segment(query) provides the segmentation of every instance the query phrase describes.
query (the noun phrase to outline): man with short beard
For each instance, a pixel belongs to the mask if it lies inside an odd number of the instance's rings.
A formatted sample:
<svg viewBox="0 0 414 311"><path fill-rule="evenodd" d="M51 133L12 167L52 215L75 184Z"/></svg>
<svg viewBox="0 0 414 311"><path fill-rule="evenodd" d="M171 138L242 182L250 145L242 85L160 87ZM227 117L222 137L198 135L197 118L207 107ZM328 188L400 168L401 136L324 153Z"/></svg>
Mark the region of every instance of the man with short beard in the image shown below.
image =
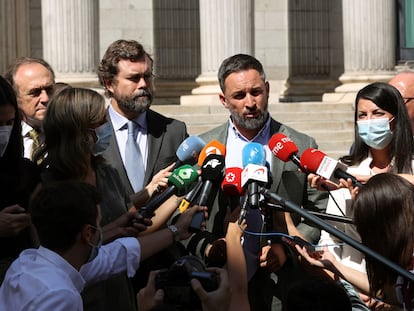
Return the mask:
<svg viewBox="0 0 414 311"><path fill-rule="evenodd" d="M292 139L299 148L299 156L306 148L318 148L314 139L274 120L268 112L269 86L261 62L249 55L239 54L230 57L223 61L218 72L218 78L221 90L219 98L224 107L230 111L230 117L228 122L201 135L205 141L217 140L226 146L226 167L238 167L243 168L242 157L242 148L252 141L264 146L266 153L266 159L269 164L272 178L272 182L269 186L272 191L306 209L324 211L326 207L327 194L308 188L306 174L299 171L296 165L291 162L286 163L273 156L267 145L272 135L276 133L281 133ZM287 280L292 281L305 275L289 249L277 242L262 244L258 238L255 244L255 251L244 246L246 258L249 287L248 291L251 310L270 310L273 294L283 301L288 287ZM206 259L211 264L218 258L224 258L222 242L216 242L225 236L226 228L222 225L230 218L238 218L241 208L236 208L230 216L222 212L231 210L228 205L229 199L220 191L210 212L207 220L207 230L193 236L190 241L185 242L192 246L191 252L200 257ZM302 237L312 243L317 243L320 235L320 230L307 224L297 215L273 211L273 231L283 232ZM262 218L259 216L253 221L247 217L247 230L252 231L260 231ZM271 272L275 272L279 281L275 284L271 278Z"/></svg>
<svg viewBox="0 0 414 311"><path fill-rule="evenodd" d="M153 98L154 87L153 74L153 61L150 55L146 52L141 44L133 40L117 40L109 46L100 63L97 71L100 82L105 89L105 94L111 99L107 115L112 125L113 133L109 146L103 154L106 161L118 171L122 182L129 195L136 193L149 183L154 175L177 160L176 151L183 140L188 137L185 123L162 115L150 109ZM133 280L135 290L145 287L150 270L167 268L178 259L181 253L177 248L178 242L168 249L142 262L137 276ZM134 139L139 148L140 157L132 157L134 167L126 166L128 135L128 124L133 123L136 128ZM131 175L131 170L142 179L137 182L136 176Z"/></svg>
<svg viewBox="0 0 414 311"><path fill-rule="evenodd" d="M105 88L105 93L110 99L110 105L108 111L108 116L113 127L113 133L109 148L103 154L108 163L116 168L129 194L136 193L149 183L155 174L177 160L175 152L183 140L188 136L186 126L183 122L168 118L150 109L152 103L154 87L153 76L153 60L140 43L135 41L117 40L109 46L99 65L98 74L101 85ZM126 147L128 136L128 121L133 121L138 128L135 139L142 157L141 165L137 164L136 168L143 177L139 184L135 183L127 169L126 160Z"/></svg>

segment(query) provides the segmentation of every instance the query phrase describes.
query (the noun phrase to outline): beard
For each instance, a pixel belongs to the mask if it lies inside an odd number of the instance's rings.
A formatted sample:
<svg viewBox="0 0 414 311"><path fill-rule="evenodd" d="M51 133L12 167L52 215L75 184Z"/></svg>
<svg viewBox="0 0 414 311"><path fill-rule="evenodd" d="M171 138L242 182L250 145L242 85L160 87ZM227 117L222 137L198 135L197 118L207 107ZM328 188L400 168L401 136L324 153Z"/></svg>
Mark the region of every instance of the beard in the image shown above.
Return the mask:
<svg viewBox="0 0 414 311"><path fill-rule="evenodd" d="M257 117L255 118L246 118L243 116L239 116L236 111L231 110L231 116L233 123L242 128L250 130L256 129L260 129L266 122L268 117L268 112L267 110L263 111L260 111Z"/></svg>
<svg viewBox="0 0 414 311"><path fill-rule="evenodd" d="M142 89L130 96L121 96L119 93L115 92L113 96L117 103L120 108L129 112L142 113L148 110L151 105L152 101L152 93L148 90Z"/></svg>

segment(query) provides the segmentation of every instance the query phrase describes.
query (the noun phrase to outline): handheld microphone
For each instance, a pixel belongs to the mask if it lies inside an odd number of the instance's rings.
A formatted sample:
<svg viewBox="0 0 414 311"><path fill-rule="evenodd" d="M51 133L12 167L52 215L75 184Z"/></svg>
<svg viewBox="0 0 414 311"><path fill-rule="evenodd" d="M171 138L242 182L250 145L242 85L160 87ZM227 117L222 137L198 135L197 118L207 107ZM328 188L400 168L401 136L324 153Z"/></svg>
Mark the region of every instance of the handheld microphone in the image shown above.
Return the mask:
<svg viewBox="0 0 414 311"><path fill-rule="evenodd" d="M244 188L247 184L247 190L249 202L251 208L259 208L259 185L265 185L268 181L268 175L267 168L265 165L266 161L264 148L261 144L255 143L249 143L242 149L242 157L244 168L241 177L241 183Z"/></svg>
<svg viewBox="0 0 414 311"><path fill-rule="evenodd" d="M275 133L270 139L268 143L269 148L276 157L284 162L288 162L290 160L298 166L301 167L300 159L297 155L298 149L297 145L288 137L280 133Z"/></svg>
<svg viewBox="0 0 414 311"><path fill-rule="evenodd" d="M212 140L204 146L199 155L198 160L198 164L201 168L206 158L211 154L221 155L224 157L226 153L226 149L225 145L216 140Z"/></svg>
<svg viewBox="0 0 414 311"><path fill-rule="evenodd" d="M246 144L242 150L242 161L243 167L244 167L249 164L255 164L264 166L266 163L266 156L265 151L262 144L257 143L253 142L249 142L251 143Z"/></svg>
<svg viewBox="0 0 414 311"><path fill-rule="evenodd" d="M176 154L178 160L172 169L172 171L184 164L188 164L193 165L196 163L200 153L206 144L203 139L197 136L189 136L181 143L177 149Z"/></svg>
<svg viewBox="0 0 414 311"><path fill-rule="evenodd" d="M317 149L311 148L307 148L302 154L300 161L302 166L307 172L316 174L330 180L338 185L340 178L346 179L351 179L353 185L361 188L363 185L353 176L346 172L347 166L344 164L329 157L324 153Z"/></svg>
<svg viewBox="0 0 414 311"><path fill-rule="evenodd" d="M207 206L213 202L217 193L217 184L220 184L224 174L225 160L224 155L213 154L209 154L206 158L201 168L201 178L203 182L200 191L196 204L203 206ZM197 232L200 231L201 225L204 219L204 212L197 212L193 217L189 230L193 232Z"/></svg>
<svg viewBox="0 0 414 311"><path fill-rule="evenodd" d="M203 183L200 179L195 186L189 191L181 201L179 207L178 207L180 212L183 213L194 201L199 194L200 190L203 185Z"/></svg>
<svg viewBox="0 0 414 311"><path fill-rule="evenodd" d="M245 191L241 185L241 177L242 169L238 167L230 167L225 169L225 175L221 185L222 190L228 199L229 206L231 211L232 211L240 205L240 197L244 195Z"/></svg>
<svg viewBox="0 0 414 311"><path fill-rule="evenodd" d="M147 204L139 209L140 214L145 218L151 218L155 210L163 203L174 194L183 195L192 183L197 179L198 175L197 170L190 165L186 164L174 170L171 174L168 179L168 185L167 189L157 196L148 201Z"/></svg>

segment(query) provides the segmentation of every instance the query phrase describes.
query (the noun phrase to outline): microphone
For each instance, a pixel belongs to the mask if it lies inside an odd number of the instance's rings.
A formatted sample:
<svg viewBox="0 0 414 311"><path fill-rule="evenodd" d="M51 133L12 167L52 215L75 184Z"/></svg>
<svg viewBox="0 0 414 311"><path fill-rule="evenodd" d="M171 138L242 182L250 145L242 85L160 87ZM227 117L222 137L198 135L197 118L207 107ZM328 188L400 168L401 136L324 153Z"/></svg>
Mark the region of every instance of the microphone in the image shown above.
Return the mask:
<svg viewBox="0 0 414 311"><path fill-rule="evenodd" d="M225 156L226 154L226 149L225 145L216 140L212 140L204 146L199 155L198 160L198 164L201 168L207 156L211 154L213 154Z"/></svg>
<svg viewBox="0 0 414 311"><path fill-rule="evenodd" d="M238 167L230 167L225 169L225 175L223 180L221 186L223 192L227 197L231 212L240 205L240 197L244 195L245 191L241 185L241 177L242 169Z"/></svg>
<svg viewBox="0 0 414 311"><path fill-rule="evenodd" d="M172 171L184 164L188 164L193 165L196 163L200 153L206 144L204 140L197 136L189 136L178 146L176 153L178 160L172 169Z"/></svg>
<svg viewBox="0 0 414 311"><path fill-rule="evenodd" d="M270 139L268 143L269 148L273 154L273 155L284 162L288 162L290 159L294 163L300 168L301 164L299 157L297 156L298 150L297 146L290 138L285 135L280 133L275 133Z"/></svg>
<svg viewBox="0 0 414 311"><path fill-rule="evenodd" d="M144 218L151 218L155 210L163 203L174 194L183 195L186 191L198 177L198 171L190 165L186 164L174 170L171 174L168 179L168 185L167 189L157 196L149 200L146 205L138 209L140 213Z"/></svg>
<svg viewBox="0 0 414 311"><path fill-rule="evenodd" d="M224 155L215 154L211 154L206 157L202 166L201 167L201 178L203 182L200 191L196 204L203 206L209 206L214 200L217 193L217 184L221 183L224 174L225 160ZM204 212L198 212L193 216L192 221L190 225L189 230L193 232L197 232L200 231L201 225L204 219Z"/></svg>
<svg viewBox="0 0 414 311"><path fill-rule="evenodd" d="M330 180L338 185L340 178L346 179L351 179L353 185L360 188L363 186L355 177L350 174L346 172L347 166L344 164L329 157L324 153L317 149L311 148L307 148L302 154L300 161L301 165L305 170L307 172L316 174Z"/></svg>
<svg viewBox="0 0 414 311"><path fill-rule="evenodd" d="M247 184L247 190L249 202L251 208L259 208L259 185L265 185L268 181L268 173L266 165L265 167L266 161L265 152L263 146L257 143L249 143L242 149L242 159L244 168L242 172L241 179L241 184L244 188Z"/></svg>
<svg viewBox="0 0 414 311"><path fill-rule="evenodd" d="M198 195L203 184L203 183L200 179L195 186L189 191L181 201L179 207L178 207L180 212L183 213L194 201Z"/></svg>

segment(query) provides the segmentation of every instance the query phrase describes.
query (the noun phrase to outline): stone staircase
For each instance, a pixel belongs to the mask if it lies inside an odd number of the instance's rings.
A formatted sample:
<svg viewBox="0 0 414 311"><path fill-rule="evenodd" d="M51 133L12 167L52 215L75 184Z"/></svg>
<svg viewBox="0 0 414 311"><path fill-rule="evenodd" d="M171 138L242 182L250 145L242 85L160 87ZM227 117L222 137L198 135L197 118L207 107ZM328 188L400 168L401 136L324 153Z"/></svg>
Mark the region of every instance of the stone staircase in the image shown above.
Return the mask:
<svg viewBox="0 0 414 311"><path fill-rule="evenodd" d="M319 146L319 149L325 152L331 157L336 159L341 156L347 154L352 143L353 139L353 118L354 112L352 103L318 102L282 103L271 99L269 102L269 110L273 118L281 122L315 138ZM201 105L200 103L192 105L152 105L153 109L165 115L184 121L187 124L189 135L198 135L226 121L229 115L227 110L223 108L220 104L214 105Z"/></svg>

